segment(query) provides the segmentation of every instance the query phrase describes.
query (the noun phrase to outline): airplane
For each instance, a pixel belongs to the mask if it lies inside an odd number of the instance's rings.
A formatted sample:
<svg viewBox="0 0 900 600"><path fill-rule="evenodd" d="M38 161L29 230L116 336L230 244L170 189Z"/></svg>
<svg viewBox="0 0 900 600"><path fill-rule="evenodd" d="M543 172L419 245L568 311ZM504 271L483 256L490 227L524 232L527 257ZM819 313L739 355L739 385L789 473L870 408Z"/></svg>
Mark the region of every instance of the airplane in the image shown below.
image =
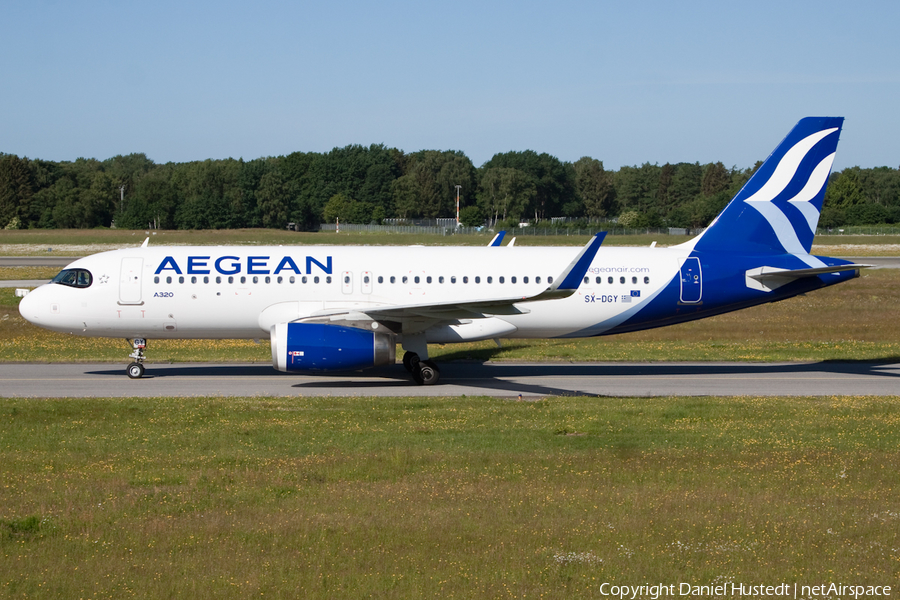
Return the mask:
<svg viewBox="0 0 900 600"><path fill-rule="evenodd" d="M601 248L605 233L597 233L583 248L498 246L502 236L483 247L220 246L150 247L146 239L140 247L104 252L73 261L52 280L23 297L18 308L24 318L37 326L74 335L127 338L134 348L126 373L135 380L145 375L147 339L255 339L269 335L274 369L286 372L352 371L395 363L398 342L405 352L401 360L416 384L433 385L441 379L439 366L429 358L428 345L506 338L577 338L622 333L681 323L780 300L855 278L866 265L809 254L844 118L810 117L801 119L708 228L688 242L669 247Z"/></svg>

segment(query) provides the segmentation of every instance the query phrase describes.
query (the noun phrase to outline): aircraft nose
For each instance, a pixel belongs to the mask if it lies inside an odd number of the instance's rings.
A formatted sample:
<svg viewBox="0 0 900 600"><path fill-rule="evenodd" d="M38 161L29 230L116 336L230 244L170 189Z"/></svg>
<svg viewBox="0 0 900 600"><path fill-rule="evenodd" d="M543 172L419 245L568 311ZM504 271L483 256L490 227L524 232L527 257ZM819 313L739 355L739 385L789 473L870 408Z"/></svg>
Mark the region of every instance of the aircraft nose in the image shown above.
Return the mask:
<svg viewBox="0 0 900 600"><path fill-rule="evenodd" d="M33 324L40 324L41 320L40 311L41 302L40 299L41 294L39 287L26 295L20 300L18 308L22 317Z"/></svg>

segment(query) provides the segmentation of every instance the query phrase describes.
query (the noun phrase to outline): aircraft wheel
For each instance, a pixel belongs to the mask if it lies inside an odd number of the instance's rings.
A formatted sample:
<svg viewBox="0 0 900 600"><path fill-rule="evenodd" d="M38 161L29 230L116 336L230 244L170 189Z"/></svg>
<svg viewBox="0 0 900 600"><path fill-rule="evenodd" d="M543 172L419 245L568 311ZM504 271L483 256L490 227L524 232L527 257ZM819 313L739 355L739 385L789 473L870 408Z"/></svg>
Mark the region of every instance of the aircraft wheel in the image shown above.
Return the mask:
<svg viewBox="0 0 900 600"><path fill-rule="evenodd" d="M440 378L440 371L436 364L430 360L419 362L413 374L414 378L419 385L433 385L437 384Z"/></svg>
<svg viewBox="0 0 900 600"><path fill-rule="evenodd" d="M416 353L407 351L403 357L403 364L407 371L411 373L415 373L415 365L419 362L419 358Z"/></svg>
<svg viewBox="0 0 900 600"><path fill-rule="evenodd" d="M129 365L126 370L128 377L134 379L138 379L143 377L144 371L144 366L140 363L134 362Z"/></svg>

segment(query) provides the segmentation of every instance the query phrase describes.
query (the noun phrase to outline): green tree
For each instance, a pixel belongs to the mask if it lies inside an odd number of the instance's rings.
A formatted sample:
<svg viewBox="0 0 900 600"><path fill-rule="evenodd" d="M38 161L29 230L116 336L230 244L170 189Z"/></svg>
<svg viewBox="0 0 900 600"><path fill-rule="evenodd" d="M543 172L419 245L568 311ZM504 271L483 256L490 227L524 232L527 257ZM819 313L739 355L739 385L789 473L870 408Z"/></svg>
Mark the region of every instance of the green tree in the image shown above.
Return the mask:
<svg viewBox="0 0 900 600"><path fill-rule="evenodd" d="M492 226L498 222L510 219L520 220L523 213L529 206L533 206L533 201L537 194L536 184L528 174L513 168L494 167L485 170L481 182L479 200L479 204L483 212L489 216Z"/></svg>
<svg viewBox="0 0 900 600"><path fill-rule="evenodd" d="M137 177L134 181L134 186L133 190L126 199L124 207L117 217L117 223L120 227L133 229L159 227L167 229L175 227L174 215L179 202L177 191L172 182L175 165L169 164L157 167Z"/></svg>
<svg viewBox="0 0 900 600"><path fill-rule="evenodd" d="M286 182L280 171L273 169L262 176L255 194L261 219L261 226L271 228L284 228L288 222L291 209L291 199L294 194L290 182Z"/></svg>
<svg viewBox="0 0 900 600"><path fill-rule="evenodd" d="M520 152L511 152L496 154L480 168L483 173L495 168L512 168L528 175L535 190L521 214L533 215L535 221L546 220L556 216L563 216L563 207L568 206L570 212L580 212L572 206L580 206L575 189L575 172L571 163L564 163L557 158L545 153L539 154L531 150Z"/></svg>
<svg viewBox="0 0 900 600"><path fill-rule="evenodd" d="M478 227L484 224L484 216L480 208L474 204L470 206L467 206L460 209L460 224L465 227Z"/></svg>
<svg viewBox="0 0 900 600"><path fill-rule="evenodd" d="M402 218L422 217L431 219L441 217L450 217L455 215L456 196L456 184L461 186L461 205L464 206L468 195L474 196L477 185L477 172L469 159L462 152L427 150L406 155L403 160L403 174L392 183L393 213Z"/></svg>
<svg viewBox="0 0 900 600"><path fill-rule="evenodd" d="M441 215L441 194L433 170L423 161L413 161L409 166L407 172L395 180L392 185L393 205L395 214L401 218L413 218L422 217L432 219Z"/></svg>
<svg viewBox="0 0 900 600"><path fill-rule="evenodd" d="M21 225L22 221L35 190L34 176L27 159L20 159L17 155L0 154L0 229L12 225L17 227Z"/></svg>
<svg viewBox="0 0 900 600"><path fill-rule="evenodd" d="M701 194L701 183L703 175L703 170L699 163L680 163L675 166L675 170L671 185L668 191L668 203L664 205L659 205L659 211L663 214L667 214L672 207L688 203Z"/></svg>
<svg viewBox="0 0 900 600"><path fill-rule="evenodd" d="M732 183L732 173L720 162L706 164L703 168L703 171L700 188L700 193L704 196L709 197L729 189Z"/></svg>
<svg viewBox="0 0 900 600"><path fill-rule="evenodd" d="M602 161L584 156L574 163L575 181L576 192L584 207L586 215L590 218L601 219L605 218L615 211L615 192L612 175L604 170Z"/></svg>
<svg viewBox="0 0 900 600"><path fill-rule="evenodd" d="M622 211L634 210L642 214L657 207L656 196L659 190L659 181L662 169L657 165L645 163L639 167L633 166L623 166L616 173L614 180L616 196Z"/></svg>
<svg viewBox="0 0 900 600"><path fill-rule="evenodd" d="M826 190L825 203L833 208L840 210L845 211L851 207L864 203L865 199L860 183L860 170L857 166L832 175L828 186Z"/></svg>

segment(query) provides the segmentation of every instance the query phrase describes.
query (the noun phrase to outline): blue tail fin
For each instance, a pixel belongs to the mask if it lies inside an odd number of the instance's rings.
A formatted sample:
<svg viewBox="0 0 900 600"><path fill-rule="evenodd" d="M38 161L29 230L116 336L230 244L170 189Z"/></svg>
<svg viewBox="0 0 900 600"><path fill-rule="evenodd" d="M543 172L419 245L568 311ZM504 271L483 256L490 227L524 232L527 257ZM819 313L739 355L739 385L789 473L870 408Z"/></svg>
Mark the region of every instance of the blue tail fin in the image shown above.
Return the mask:
<svg viewBox="0 0 900 600"><path fill-rule="evenodd" d="M698 251L733 252L747 254L808 254L812 245L843 121L841 117L807 117L799 122L696 242L693 248Z"/></svg>

